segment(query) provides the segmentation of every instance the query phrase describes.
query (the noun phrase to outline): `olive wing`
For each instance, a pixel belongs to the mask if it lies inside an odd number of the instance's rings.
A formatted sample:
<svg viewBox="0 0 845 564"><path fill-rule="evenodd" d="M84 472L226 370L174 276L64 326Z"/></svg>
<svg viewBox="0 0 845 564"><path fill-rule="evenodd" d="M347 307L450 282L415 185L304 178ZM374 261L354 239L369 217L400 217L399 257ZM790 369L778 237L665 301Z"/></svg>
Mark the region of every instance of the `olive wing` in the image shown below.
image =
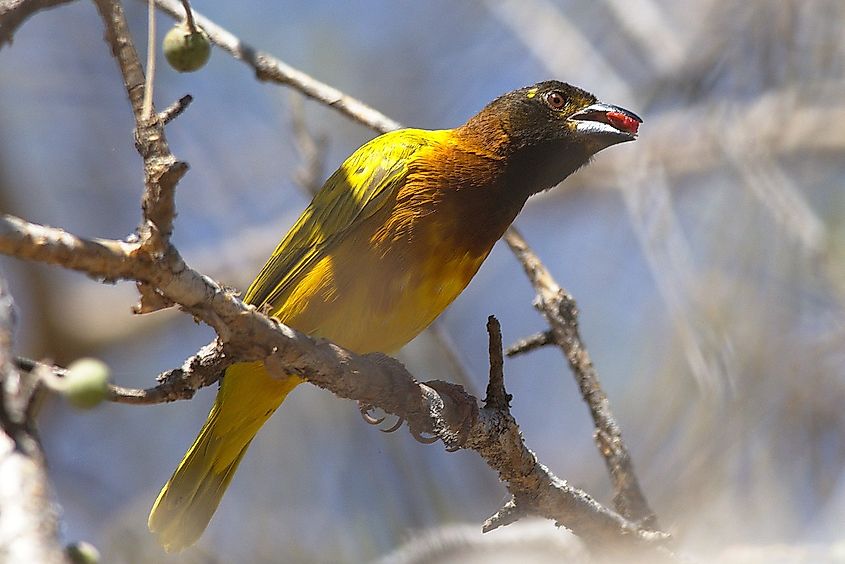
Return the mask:
<svg viewBox="0 0 845 564"><path fill-rule="evenodd" d="M371 140L356 151L331 176L277 247L247 291L244 301L260 307L269 304L274 310L282 306L285 297L306 272L343 241L345 233L377 212L406 181L409 164L420 150L432 143L431 132L407 129L388 133Z"/></svg>

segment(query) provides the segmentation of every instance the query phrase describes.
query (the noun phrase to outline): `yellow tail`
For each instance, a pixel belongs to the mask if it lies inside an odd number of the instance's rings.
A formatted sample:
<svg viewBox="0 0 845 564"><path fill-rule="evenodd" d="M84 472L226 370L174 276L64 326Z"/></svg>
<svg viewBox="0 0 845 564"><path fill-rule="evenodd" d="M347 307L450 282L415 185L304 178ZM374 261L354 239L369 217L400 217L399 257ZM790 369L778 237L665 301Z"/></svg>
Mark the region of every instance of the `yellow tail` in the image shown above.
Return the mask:
<svg viewBox="0 0 845 564"><path fill-rule="evenodd" d="M264 423L283 401L288 393L303 380L297 377L282 379L271 378L260 363L243 363L234 365L227 370L215 402L201 431L167 483L163 487L152 508L148 521L148 527L167 551L178 551L193 544L200 536L208 524L251 441Z"/></svg>

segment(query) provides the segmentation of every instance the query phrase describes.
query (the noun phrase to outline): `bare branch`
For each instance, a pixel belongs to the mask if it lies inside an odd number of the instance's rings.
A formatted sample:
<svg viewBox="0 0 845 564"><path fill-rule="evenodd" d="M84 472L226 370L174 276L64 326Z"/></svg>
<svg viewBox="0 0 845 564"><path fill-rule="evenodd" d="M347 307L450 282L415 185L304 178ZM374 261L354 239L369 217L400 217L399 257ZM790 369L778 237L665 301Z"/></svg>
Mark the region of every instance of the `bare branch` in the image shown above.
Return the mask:
<svg viewBox="0 0 845 564"><path fill-rule="evenodd" d="M588 406L596 428L596 441L611 476L615 492L614 503L618 511L627 518L642 523L649 528L657 528L656 517L650 508L642 492L635 474L630 456L622 439L621 431L611 411L608 399L600 384L597 373L580 336L577 319L578 313L574 298L559 286L516 229L511 227L503 237L522 264L537 293L537 307L549 324L556 344L561 348L573 371L580 391Z"/></svg>
<svg viewBox="0 0 845 564"><path fill-rule="evenodd" d="M0 508L0 544L4 561L13 562L42 562L48 564L65 562L64 553L59 543L58 520L45 468L44 459L34 426L33 409L38 391L37 380L18 371L11 349L14 318L12 298L6 290L4 280L0 277L0 428Z"/></svg>
<svg viewBox="0 0 845 564"><path fill-rule="evenodd" d="M489 379L484 407L508 412L510 403L512 396L506 392L504 384L502 341L501 327L497 319L492 315L488 317L487 325L487 329L489 337L489 360L490 364Z"/></svg>
<svg viewBox="0 0 845 564"><path fill-rule="evenodd" d="M186 94L169 106L159 114L159 118L164 125L166 125L171 121L182 114L187 108L193 100L193 98L190 94Z"/></svg>
<svg viewBox="0 0 845 564"><path fill-rule="evenodd" d="M168 371L157 377L159 384L152 388L142 389L127 388L114 385L110 386L110 400L114 402L139 405L145 405L191 399L198 390L216 382L229 363L224 363L225 356L218 342L213 342L203 348L197 353L185 361L181 368Z"/></svg>
<svg viewBox="0 0 845 564"><path fill-rule="evenodd" d="M378 353L357 355L326 341L317 342L292 330L289 335L275 335L271 340L277 344L264 364L280 373L301 375L310 382L339 396L377 407L406 420L415 435L429 434L441 438L448 447L457 437L465 436L461 446L476 450L499 475L513 495L522 500L522 511L550 518L571 529L595 548L605 542L616 546L620 543L638 548L647 537L662 542L667 537L642 532L631 523L604 508L588 495L554 476L525 446L515 420L505 410L489 407L479 408L477 399L464 392L460 386L441 381L417 382L397 360ZM185 363L182 369L163 375L167 381L177 374L178 378L210 381L230 364L244 358L229 348L210 345ZM262 335L259 346L266 348L268 344Z"/></svg>
<svg viewBox="0 0 845 564"><path fill-rule="evenodd" d="M122 279L129 279L153 286L163 298L178 304L214 329L224 342L228 341L233 333L249 338L247 334L238 333L244 320L239 316L257 314L255 309L236 299L232 291L225 289L209 278L188 267L176 249L171 244L157 257L151 257L142 249L141 244L110 240L88 240L71 235L59 229L37 225L7 215L0 217L0 253L57 265L82 272L109 282ZM275 323L261 315L273 328Z"/></svg>
<svg viewBox="0 0 845 564"><path fill-rule="evenodd" d="M38 11L68 3L72 0L0 0L0 49L7 43L11 43L14 33L21 24L28 18Z"/></svg>
<svg viewBox="0 0 845 564"><path fill-rule="evenodd" d="M187 164L176 160L169 149L164 132L164 122L151 105L149 117L144 114L145 75L133 43L121 4L112 0L94 0L106 27L106 39L120 68L124 84L136 122L135 136L137 149L144 161L145 189L142 201L144 221L141 231L143 245L155 253L163 252L172 232L175 213L175 186L187 170Z"/></svg>
<svg viewBox="0 0 845 564"><path fill-rule="evenodd" d="M522 506L517 503L515 498L512 497L493 515L485 521L482 527L482 532L489 532L497 528L511 524L528 515Z"/></svg>
<svg viewBox="0 0 845 564"><path fill-rule="evenodd" d="M143 68L130 35L122 7L119 2L108 0L94 0L104 22L106 31L105 38L119 66L131 107L137 123L143 122L143 106L145 78Z"/></svg>
<svg viewBox="0 0 845 564"><path fill-rule="evenodd" d="M20 258L58 265L88 274L93 277L111 282L116 280L133 278L138 265L131 258L140 249L140 244L108 239L83 239L70 234L60 229L33 224L10 215L0 215L0 253Z"/></svg>
<svg viewBox="0 0 845 564"><path fill-rule="evenodd" d="M507 411L490 408L478 409L478 401L457 385L436 381L419 384L396 360L381 354L357 355L327 341L317 341L266 316L185 265L175 249L170 246L159 263L148 263L145 254L123 252L121 246L100 246L56 230L5 217L0 225L0 252L14 251L17 255L74 268L105 278L129 277L156 286L164 296L216 329L221 338L187 361L178 372L167 374L159 388L141 391L112 388L115 401L147 403L190 397L191 391L212 382L233 362L262 360L270 373L295 374L339 396L374 406L405 419L415 435L430 434L441 438L448 445L475 449L500 476L514 496L525 496L533 512L560 522L592 543L623 542L639 539L636 526L598 504L586 494L565 484L539 463L524 445L516 423Z"/></svg>
<svg viewBox="0 0 845 564"><path fill-rule="evenodd" d="M520 355L545 346L555 344L553 333L549 330L529 336L518 341L509 347L504 353L509 357Z"/></svg>

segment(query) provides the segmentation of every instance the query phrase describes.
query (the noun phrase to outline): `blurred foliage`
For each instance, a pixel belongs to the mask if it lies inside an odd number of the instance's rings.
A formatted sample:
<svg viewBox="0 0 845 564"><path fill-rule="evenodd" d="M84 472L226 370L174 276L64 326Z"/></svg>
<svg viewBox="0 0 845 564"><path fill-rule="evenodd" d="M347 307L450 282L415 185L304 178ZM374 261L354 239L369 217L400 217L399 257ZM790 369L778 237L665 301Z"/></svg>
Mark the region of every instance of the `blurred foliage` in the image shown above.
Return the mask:
<svg viewBox="0 0 845 564"><path fill-rule="evenodd" d="M585 337L632 451L641 481L660 519L690 551L708 555L734 543L831 542L840 537L845 511L845 383L843 379L843 303L845 299L845 127L845 4L838 0L600 0L518 0L342 3L318 2L233 3L209 1L195 7L246 40L366 101L407 125L434 128L455 126L501 92L549 77L567 80L639 113L645 120L639 141L602 153L594 164L528 205L518 224L556 276L578 299ZM424 528L457 522L478 524L498 507L505 492L477 456L418 445L403 431L387 437L362 423L353 404L302 386L258 437L205 537L182 561L361 562L383 555ZM17 32L14 44L0 51L0 209L88 236L123 236L136 226L142 174L131 136L131 115L93 7L81 1L35 16ZM171 147L192 169L179 187L176 241L191 264L229 284L244 288L308 199L292 178L301 162L291 135L288 93L260 82L241 64L218 52L201 72L182 76L160 64L155 97L160 108L189 91L196 101L168 130ZM145 513L204 418L214 391L207 391L189 403L141 408L109 405L82 416L58 402L46 406L42 431L69 538L90 538L109 562L161 562L162 554L146 531ZM133 318L134 286L100 286L78 275L2 259L21 311L24 353L65 362L88 355L106 359L118 384L142 387L212 338L209 330L171 312ZM592 428L559 352L544 350L506 363L507 381L527 443L558 474L609 503L609 481L591 439ZM479 390L486 383L486 315L496 313L510 342L542 328L530 287L506 250L498 247L471 285L442 318ZM311 130L328 137L327 171L373 133L309 102L305 116ZM406 348L402 359L422 378L449 375L449 365L430 337L423 336ZM146 48L146 7L140 2L127 5L139 49Z"/></svg>

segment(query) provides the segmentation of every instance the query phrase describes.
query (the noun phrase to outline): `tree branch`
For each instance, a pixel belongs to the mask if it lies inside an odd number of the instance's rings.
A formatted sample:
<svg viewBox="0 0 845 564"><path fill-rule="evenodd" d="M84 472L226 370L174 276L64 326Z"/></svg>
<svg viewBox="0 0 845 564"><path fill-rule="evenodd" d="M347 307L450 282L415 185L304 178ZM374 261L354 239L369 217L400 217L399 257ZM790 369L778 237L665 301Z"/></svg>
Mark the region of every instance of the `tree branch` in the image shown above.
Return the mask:
<svg viewBox="0 0 845 564"><path fill-rule="evenodd" d="M141 389L127 388L114 385L110 386L110 400L114 402L139 405L148 405L173 401L191 399L198 390L216 382L229 364L219 342L215 341L204 347L197 353L185 361L181 368L170 370L156 377L159 384L151 388Z"/></svg>
<svg viewBox="0 0 845 564"><path fill-rule="evenodd" d="M158 115L151 104L149 117L145 116L144 107L145 78L143 68L131 38L123 10L119 2L112 0L94 0L106 28L106 39L118 64L136 123L135 133L136 147L144 162L145 186L142 202L144 221L141 228L142 245L155 254L164 250L172 232L175 213L175 187L187 170L188 164L175 159L170 151L165 137L164 126L167 115Z"/></svg>
<svg viewBox="0 0 845 564"><path fill-rule="evenodd" d="M87 274L92 277L109 282L133 278L138 268L137 261L132 258L138 256L139 244L107 239L83 239L70 234L61 229L34 224L13 216L4 214L0 216L0 253L25 259L57 265Z"/></svg>
<svg viewBox="0 0 845 564"><path fill-rule="evenodd" d="M521 339L506 349L505 354L509 357L511 357L526 353L536 349L555 344L553 333L549 330L545 330Z"/></svg>
<svg viewBox="0 0 845 564"><path fill-rule="evenodd" d="M186 94L159 113L159 117L163 125L167 125L171 121L182 114L192 102L193 98L190 94Z"/></svg>
<svg viewBox="0 0 845 564"><path fill-rule="evenodd" d="M536 306L551 327L551 336L569 362L584 400L587 404L596 428L595 440L611 476L615 492L614 504L620 514L651 529L657 529L657 521L642 492L619 427L611 411L608 399L602 388L588 352L581 339L578 324L578 311L573 297L559 286L516 228L512 227L505 234L504 239L521 263L537 293Z"/></svg>
<svg viewBox="0 0 845 564"><path fill-rule="evenodd" d="M487 329L489 337L489 346L488 351L490 362L489 380L485 402L485 407L509 412L509 404L512 396L506 392L504 384L502 343L501 326L493 315L488 317L487 325Z"/></svg>
<svg viewBox="0 0 845 564"><path fill-rule="evenodd" d="M216 328L220 341L206 347L176 371L164 374L158 387L144 391L112 388L114 400L132 403L150 403L190 397L197 388L214 382L225 368L235 362L262 360L270 373L295 374L339 396L372 405L406 420L414 434L428 433L440 437L446 445L475 449L499 474L513 496L533 512L565 525L596 547L609 542L639 545L648 537L627 520L601 506L584 493L552 475L525 446L517 425L506 409L492 407L478 408L478 401L459 386L439 381L418 383L398 361L381 354L357 355L325 340L317 341L268 317L186 265L171 246L157 263L149 263L145 254L125 252L120 245L99 245L52 228L37 226L16 218L0 217L0 251L80 270L104 279L131 278L151 285L183 309Z"/></svg>
<svg viewBox="0 0 845 564"><path fill-rule="evenodd" d="M0 553L5 562L42 562L48 564L65 562L64 553L58 541L58 518L47 476L44 459L34 426L33 418L38 392L37 379L20 373L17 369L12 352L12 336L14 321L13 302L5 287L5 282L0 276L0 429L0 525Z"/></svg>
<svg viewBox="0 0 845 564"><path fill-rule="evenodd" d="M68 3L73 0L0 0L0 50L7 43L11 44L13 35L19 26L28 18L36 12L63 4Z"/></svg>

